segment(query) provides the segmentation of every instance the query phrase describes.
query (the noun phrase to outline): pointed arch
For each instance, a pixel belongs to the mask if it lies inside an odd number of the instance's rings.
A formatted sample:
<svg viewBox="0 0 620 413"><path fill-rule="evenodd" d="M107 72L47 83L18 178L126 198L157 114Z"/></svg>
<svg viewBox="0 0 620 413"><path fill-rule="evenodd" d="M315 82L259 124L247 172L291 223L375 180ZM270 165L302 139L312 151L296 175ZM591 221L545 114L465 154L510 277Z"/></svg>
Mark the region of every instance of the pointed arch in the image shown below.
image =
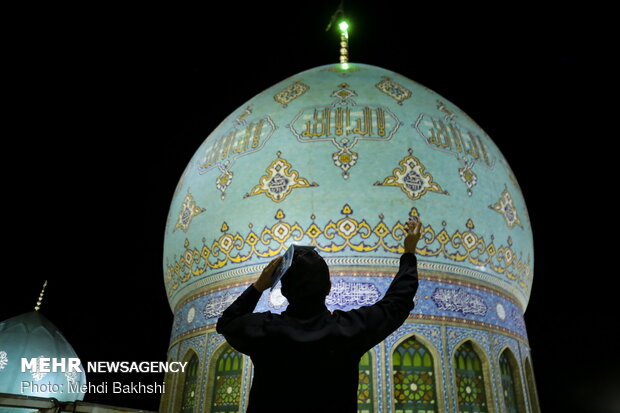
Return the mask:
<svg viewBox="0 0 620 413"><path fill-rule="evenodd" d="M503 401L504 408L507 413L525 413L526 411L519 364L513 353L509 347L505 347L501 352L498 360L501 380L501 391L500 396Z"/></svg>
<svg viewBox="0 0 620 413"><path fill-rule="evenodd" d="M244 356L233 348L225 341L214 353L211 359L208 374L208 385L206 394L209 398L209 402L208 411L212 413L227 413L240 411L242 403L244 381L243 374L245 364L245 360Z"/></svg>
<svg viewBox="0 0 620 413"><path fill-rule="evenodd" d="M159 412L164 413L171 412L172 410L170 404L172 398L173 390L175 387L174 379L177 374L170 371L165 373L164 380L165 390L162 394L160 400ZM169 357L167 361L170 362L175 361Z"/></svg>
<svg viewBox="0 0 620 413"><path fill-rule="evenodd" d="M530 409L531 413L540 413L539 401L538 400L537 390L530 358L526 356L524 364L525 369L525 379L527 390Z"/></svg>
<svg viewBox="0 0 620 413"><path fill-rule="evenodd" d="M461 413L469 413L473 412L482 413L494 413L492 382L491 378L489 361L484 351L470 338L462 340L455 348L452 355L453 371L455 379L454 386L456 397L457 410Z"/></svg>
<svg viewBox="0 0 620 413"><path fill-rule="evenodd" d="M410 334L397 341L391 351L391 362L389 368L391 380L392 396L392 411L399 412L440 412L445 411L443 404L441 357L439 353L431 343L418 334Z"/></svg>
<svg viewBox="0 0 620 413"><path fill-rule="evenodd" d="M370 349L361 357L358 369L359 369L359 377L357 409L358 413L372 413L376 410L377 390L376 374L374 373L377 365L376 360L376 353L374 349Z"/></svg>
<svg viewBox="0 0 620 413"><path fill-rule="evenodd" d="M174 395L175 399L173 402L174 407L171 411L185 413L193 413L199 401L200 393L200 359L197 352L193 349L189 347L181 361L187 363L184 372L178 374L175 386L176 390Z"/></svg>

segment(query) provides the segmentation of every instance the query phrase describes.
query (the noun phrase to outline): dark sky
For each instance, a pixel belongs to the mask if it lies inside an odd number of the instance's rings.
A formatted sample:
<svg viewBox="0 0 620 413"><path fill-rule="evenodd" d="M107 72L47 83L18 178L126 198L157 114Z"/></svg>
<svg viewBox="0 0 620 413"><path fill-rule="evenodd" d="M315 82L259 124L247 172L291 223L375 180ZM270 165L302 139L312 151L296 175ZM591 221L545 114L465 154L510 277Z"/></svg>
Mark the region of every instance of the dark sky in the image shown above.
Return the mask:
<svg viewBox="0 0 620 413"><path fill-rule="evenodd" d="M162 254L164 226L171 197L181 173L198 146L227 115L256 94L291 75L319 65L338 62L338 35L324 30L339 2L288 2L286 6L234 3L201 9L167 7L30 10L16 14L5 51L4 170L6 237L5 268L0 289L0 321L31 310L44 279L50 280L42 312L61 329L83 361L165 360L172 320L163 285ZM607 266L617 253L615 244L606 244L615 220L614 185L606 183L612 171L613 109L603 102L603 52L593 51L605 40L590 29L593 18L582 9L557 8L547 12L523 3L487 8L416 5L391 1L345 3L351 22L350 61L376 65L398 72L434 90L464 110L494 139L516 174L527 202L535 239L534 285L526 319L542 411L620 412L617 390L620 386L620 361L612 335L619 315L613 304L616 294L609 284L618 272ZM154 410L158 409L158 397L87 396L86 401ZM134 381L161 381L161 376L131 376ZM129 378L90 375L92 382Z"/></svg>

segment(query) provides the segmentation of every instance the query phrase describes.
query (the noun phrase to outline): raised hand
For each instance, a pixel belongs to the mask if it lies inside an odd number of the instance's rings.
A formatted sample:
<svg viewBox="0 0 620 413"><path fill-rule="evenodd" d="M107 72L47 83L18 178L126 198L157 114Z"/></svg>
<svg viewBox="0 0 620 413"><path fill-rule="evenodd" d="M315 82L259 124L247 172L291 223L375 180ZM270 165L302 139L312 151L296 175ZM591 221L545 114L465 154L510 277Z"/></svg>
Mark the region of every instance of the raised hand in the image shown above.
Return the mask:
<svg viewBox="0 0 620 413"><path fill-rule="evenodd" d="M273 274L275 270L281 262L284 257L281 256L274 259L268 263L257 280L254 282L254 286L258 291L262 292L267 289L271 287L273 283Z"/></svg>
<svg viewBox="0 0 620 413"><path fill-rule="evenodd" d="M405 225L405 227L407 234L404 241L404 245L405 253L415 253L416 247L418 242L421 237L421 233L422 225L421 221L416 217L411 217Z"/></svg>

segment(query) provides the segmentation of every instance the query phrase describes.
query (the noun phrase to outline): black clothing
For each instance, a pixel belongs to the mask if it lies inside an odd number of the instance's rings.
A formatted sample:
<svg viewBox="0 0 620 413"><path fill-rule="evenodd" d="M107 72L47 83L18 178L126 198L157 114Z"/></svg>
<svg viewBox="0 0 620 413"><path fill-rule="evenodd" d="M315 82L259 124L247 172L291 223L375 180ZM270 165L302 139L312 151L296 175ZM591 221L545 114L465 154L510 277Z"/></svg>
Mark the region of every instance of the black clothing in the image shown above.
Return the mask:
<svg viewBox="0 0 620 413"><path fill-rule="evenodd" d="M329 269L325 261L316 251L313 247L298 246L295 249L291 266L282 278L281 293L288 299L289 303L302 300L306 303L308 300L325 302L325 297L329 292L331 286Z"/></svg>
<svg viewBox="0 0 620 413"><path fill-rule="evenodd" d="M251 357L254 367L254 375L247 412L291 412L352 413L357 411L358 366L361 356L401 326L414 306L413 300L418 286L416 257L412 252L401 255L399 270L382 299L375 304L346 312L337 310L331 314L323 302L312 301L308 307L303 301L292 304L280 315L269 312L252 313L261 295L252 284L226 309L217 324L217 329L235 349Z"/></svg>

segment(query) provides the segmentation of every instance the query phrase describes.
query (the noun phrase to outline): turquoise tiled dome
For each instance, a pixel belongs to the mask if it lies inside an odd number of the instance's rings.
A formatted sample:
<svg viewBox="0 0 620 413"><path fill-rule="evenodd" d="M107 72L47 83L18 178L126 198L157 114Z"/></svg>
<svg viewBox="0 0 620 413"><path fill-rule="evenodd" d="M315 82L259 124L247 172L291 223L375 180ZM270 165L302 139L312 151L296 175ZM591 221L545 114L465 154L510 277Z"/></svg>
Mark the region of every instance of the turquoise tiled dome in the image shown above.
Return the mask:
<svg viewBox="0 0 620 413"><path fill-rule="evenodd" d="M420 247L422 267L435 268L502 289L525 308L532 283L533 254L532 235L525 202L516 180L505 159L488 135L459 108L434 92L394 72L368 65L353 64L347 72L334 65L315 68L286 79L249 100L219 125L196 152L183 175L174 196L165 235L165 283L172 307L196 290L254 273L272 256L279 253L291 243L316 243L329 263L348 267L389 265L395 260L407 214L418 214L426 226L425 241Z"/></svg>
<svg viewBox="0 0 620 413"><path fill-rule="evenodd" d="M521 383L533 384L529 346L523 317L532 284L533 255L532 234L526 206L517 182L503 155L487 134L459 108L436 93L396 73L369 65L351 64L348 71L337 65L321 66L292 76L250 99L222 122L196 151L181 178L172 201L165 232L164 279L169 301L175 315L168 357L172 360L195 360L205 376L194 399L183 388L199 385L191 376L171 382L176 396L162 399L162 411L176 411L180 402L202 409L228 407L244 410L250 384L251 362L247 359L223 377L219 366L238 357L213 327L224 309L256 278L266 263L293 243L315 245L330 267L332 289L325 302L329 310L347 310L376 302L385 292L398 267L407 217L419 215L424 225L424 237L417 247L420 281L415 307L403 326L366 354L359 368L366 387L357 403L361 411L395 411L408 409L413 402L401 390L408 370L394 368L401 352L421 351L429 358L426 373L428 384L424 397L429 411L455 411L474 407L457 407L457 401L469 400L475 387L478 407L491 403L498 412L507 388L513 388L519 403L536 405L535 396ZM261 297L255 311L281 312L287 302L277 288ZM477 359L469 370L458 360ZM224 377L237 384L221 384ZM231 83L231 92L243 96Z"/></svg>
<svg viewBox="0 0 620 413"><path fill-rule="evenodd" d="M39 312L34 311L8 319L0 324L0 393L6 393L42 397L53 397L60 401L68 401L83 400L84 392L71 392L75 383L86 384L85 372L32 372L28 370L21 372L21 358L31 359L40 357L51 358L78 358L76 353L57 327ZM33 383L22 389L22 382ZM43 391L33 391L34 386Z"/></svg>

